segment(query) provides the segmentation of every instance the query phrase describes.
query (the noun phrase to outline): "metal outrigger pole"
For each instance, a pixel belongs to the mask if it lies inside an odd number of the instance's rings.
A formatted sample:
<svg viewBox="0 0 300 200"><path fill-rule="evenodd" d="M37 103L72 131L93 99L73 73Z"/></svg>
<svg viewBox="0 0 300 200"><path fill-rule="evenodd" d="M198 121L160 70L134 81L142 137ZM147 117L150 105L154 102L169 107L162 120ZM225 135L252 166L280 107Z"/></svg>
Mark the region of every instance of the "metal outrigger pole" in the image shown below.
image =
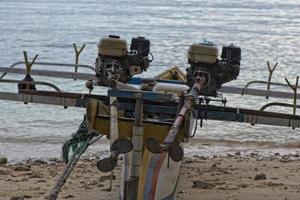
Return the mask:
<svg viewBox="0 0 300 200"><path fill-rule="evenodd" d="M148 138L146 142L146 146L148 150L152 153L157 154L161 153L164 151L168 151L169 155L171 159L177 162L181 160L183 157L183 150L178 143L174 142L176 137L183 122L186 114L188 110L192 109L192 108L195 103L200 91L204 86L207 81L205 77L203 76L197 76L194 81L194 85L193 86L190 90L188 94L184 99L184 103L173 124L163 143L159 144L157 140L154 138Z"/></svg>

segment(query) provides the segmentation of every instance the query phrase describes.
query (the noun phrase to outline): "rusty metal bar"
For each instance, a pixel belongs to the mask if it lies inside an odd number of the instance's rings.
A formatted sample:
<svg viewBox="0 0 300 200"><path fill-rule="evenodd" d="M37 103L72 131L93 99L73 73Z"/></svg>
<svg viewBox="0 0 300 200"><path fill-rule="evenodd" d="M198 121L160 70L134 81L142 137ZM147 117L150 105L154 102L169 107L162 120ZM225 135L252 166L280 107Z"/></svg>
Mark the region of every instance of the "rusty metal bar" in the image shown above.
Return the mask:
<svg viewBox="0 0 300 200"><path fill-rule="evenodd" d="M198 78L191 89L188 95L185 97L184 104L176 118L173 125L170 130L167 136L164 141L164 146L166 146L167 148L168 144L169 144L174 141L177 134L184 119L186 112L190 109L191 109L195 102L201 89L204 85L205 81L205 78L202 78L198 77Z"/></svg>
<svg viewBox="0 0 300 200"><path fill-rule="evenodd" d="M182 107L177 115L173 124L170 130L164 140L162 144L159 144L157 140L154 138L148 138L146 142L147 149L151 152L156 154L161 153L164 151L168 151L169 155L173 161L177 162L181 160L183 157L183 150L181 146L175 142L174 142L177 135L184 120L186 114L188 110L190 110L194 105L199 94L201 89L202 89L206 82L206 78L203 76L199 76L195 78L195 79L193 87L190 90L187 96L185 97L183 106Z"/></svg>

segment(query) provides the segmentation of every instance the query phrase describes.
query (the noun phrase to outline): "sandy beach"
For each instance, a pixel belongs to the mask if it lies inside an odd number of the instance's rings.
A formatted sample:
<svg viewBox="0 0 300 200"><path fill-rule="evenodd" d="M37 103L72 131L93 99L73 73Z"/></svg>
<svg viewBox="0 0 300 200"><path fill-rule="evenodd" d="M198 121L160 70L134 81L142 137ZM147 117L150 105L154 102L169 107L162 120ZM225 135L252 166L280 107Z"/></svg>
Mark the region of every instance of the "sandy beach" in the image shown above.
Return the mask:
<svg viewBox="0 0 300 200"><path fill-rule="evenodd" d="M201 82L203 90L199 90L200 97L191 101L202 106L194 106L193 113L201 118L195 124L195 137L189 137L189 143L184 143L184 156L176 196L176 200L300 200L300 88L296 91L300 69L300 0L217 0L213 1L201 0L146 1L116 0L0 0L0 80L0 200L45 200L66 166L59 158L63 144L75 133L84 118L87 93L109 100L108 96L120 96L117 106L120 112L126 111L126 117L138 119L133 98L140 97L123 91L108 91L108 87L96 86L92 89L86 87L86 81L107 83L113 78L125 83L129 81L139 88L142 82L159 82L155 87L154 92L183 93L190 99L187 86L176 81L156 81L159 74L175 66L187 74L185 78L188 86ZM98 159L110 154L110 142L104 137L85 152L60 193L58 200L117 200L120 186L121 159L113 173L102 173L95 167ZM150 129L142 136L147 139L147 135L161 137L160 131L151 127L157 120L164 130L173 132L183 125L185 130L189 128L188 116L182 125L178 124L167 130L167 122L173 122L175 115L180 118L185 116L178 110L181 105L174 96L145 92L142 117L151 119L151 123L145 123ZM35 81L37 91L27 91L37 95L26 94L17 87L27 74ZM135 144L142 142L131 136L133 132L141 133L138 128L131 132L131 127L120 125L118 132L120 137L126 132ZM107 38L109 46L99 42L110 35L120 36L120 41L116 38ZM150 41L139 38L139 43L132 42L141 36ZM207 105L216 106L211 113ZM98 133L106 135L112 131L101 131ZM263 108L269 113L255 112ZM174 79L178 72L169 74ZM276 105L269 108L263 105ZM87 112L91 116L97 113ZM131 121L124 119L124 124ZM277 113L290 114L285 116Z"/></svg>
<svg viewBox="0 0 300 200"><path fill-rule="evenodd" d="M254 153L241 157L239 151L238 153L225 156L217 156L210 158L195 156L183 159L182 172L177 193L177 199L182 200L193 200L246 199L283 200L287 199L292 200L296 200L300 198L300 160L299 155L283 155L275 154L269 157L262 157ZM51 159L47 161L39 160L29 160L23 163L11 164L2 164L0 167L0 200L6 200L37 199L44 199L52 188L55 182L63 170L65 164L56 159ZM119 165L113 174L109 173L101 173L95 168L96 160L95 156L81 159L60 194L58 199L67 199L78 200L95 199L104 200L117 199L119 184L121 166ZM110 179L112 179L112 191L110 188Z"/></svg>

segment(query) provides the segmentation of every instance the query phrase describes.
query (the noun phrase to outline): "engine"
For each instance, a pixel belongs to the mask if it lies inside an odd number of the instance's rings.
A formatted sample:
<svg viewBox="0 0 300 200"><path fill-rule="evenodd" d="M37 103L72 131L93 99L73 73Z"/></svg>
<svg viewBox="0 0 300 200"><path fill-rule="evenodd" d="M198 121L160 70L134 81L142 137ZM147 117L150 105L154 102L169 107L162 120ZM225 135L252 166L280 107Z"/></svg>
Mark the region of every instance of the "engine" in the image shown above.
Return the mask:
<svg viewBox="0 0 300 200"><path fill-rule="evenodd" d="M152 59L153 58L149 59L150 51L150 41L143 37L132 38L129 52L127 49L127 42L118 36L110 35L109 36L101 39L98 45L98 56L96 60L95 68L96 74L99 80L99 85L108 86L111 79L114 79L124 83L128 82L132 77L134 75L139 74L147 70Z"/></svg>
<svg viewBox="0 0 300 200"><path fill-rule="evenodd" d="M187 71L187 84L191 87L193 84L195 78L200 74L205 77L207 81L206 85L200 92L201 95L210 96L216 96L218 91L224 83L228 82L237 78L240 70L241 52L240 48L232 44L228 46L224 46L222 49L221 58L218 58L218 47L214 43L210 42L205 42L207 43L193 44L189 47L188 54L188 62L190 65Z"/></svg>

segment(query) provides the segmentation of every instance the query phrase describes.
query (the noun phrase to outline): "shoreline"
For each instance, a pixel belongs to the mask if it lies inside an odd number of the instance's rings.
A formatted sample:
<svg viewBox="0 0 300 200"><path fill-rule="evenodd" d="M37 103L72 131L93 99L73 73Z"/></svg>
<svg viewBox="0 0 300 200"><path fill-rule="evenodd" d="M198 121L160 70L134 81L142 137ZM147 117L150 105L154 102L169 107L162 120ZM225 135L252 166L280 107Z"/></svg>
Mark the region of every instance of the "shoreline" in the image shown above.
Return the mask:
<svg viewBox="0 0 300 200"><path fill-rule="evenodd" d="M299 155L295 154L291 155L281 155L277 153L268 157L263 157L254 153L243 157L239 151L234 154L229 154L225 156L213 156L210 158L196 155L189 157L185 157L181 168L182 172L180 176L176 197L180 200L229 199L263 199L267 200L280 199L299 199L300 193L300 160ZM43 199L51 190L59 176L62 172L65 165L63 162L57 159L51 159L47 160L28 160L22 163L0 165L0 200L23 199ZM70 199L74 200L87 199L98 199L113 200L118 198L118 192L120 176L121 162L118 165L113 174L99 172L96 168L96 162L98 158L94 156L84 156L78 163L59 196L59 199ZM110 178L113 178L112 185L112 191L110 191Z"/></svg>
<svg viewBox="0 0 300 200"><path fill-rule="evenodd" d="M300 156L300 149L299 142L290 143L282 146L281 143L271 142L244 141L240 142L227 140L201 139L196 138L191 140L189 143L183 143L184 147L184 152L186 157L192 157L195 155L200 155L211 158L215 156L225 156L228 154L235 154L236 152L240 152L241 156L246 157L254 153L262 157L269 157L274 154L287 155L293 155ZM60 159L61 149L63 142L55 143L56 144L39 142L35 143L16 143L4 141L3 142L0 137L0 157L3 156L8 158L10 163L25 162L29 159L38 160L40 159L45 160L53 158ZM105 138L95 144L91 145L85 153L84 157L91 157L100 155L102 157L109 155L109 143Z"/></svg>

